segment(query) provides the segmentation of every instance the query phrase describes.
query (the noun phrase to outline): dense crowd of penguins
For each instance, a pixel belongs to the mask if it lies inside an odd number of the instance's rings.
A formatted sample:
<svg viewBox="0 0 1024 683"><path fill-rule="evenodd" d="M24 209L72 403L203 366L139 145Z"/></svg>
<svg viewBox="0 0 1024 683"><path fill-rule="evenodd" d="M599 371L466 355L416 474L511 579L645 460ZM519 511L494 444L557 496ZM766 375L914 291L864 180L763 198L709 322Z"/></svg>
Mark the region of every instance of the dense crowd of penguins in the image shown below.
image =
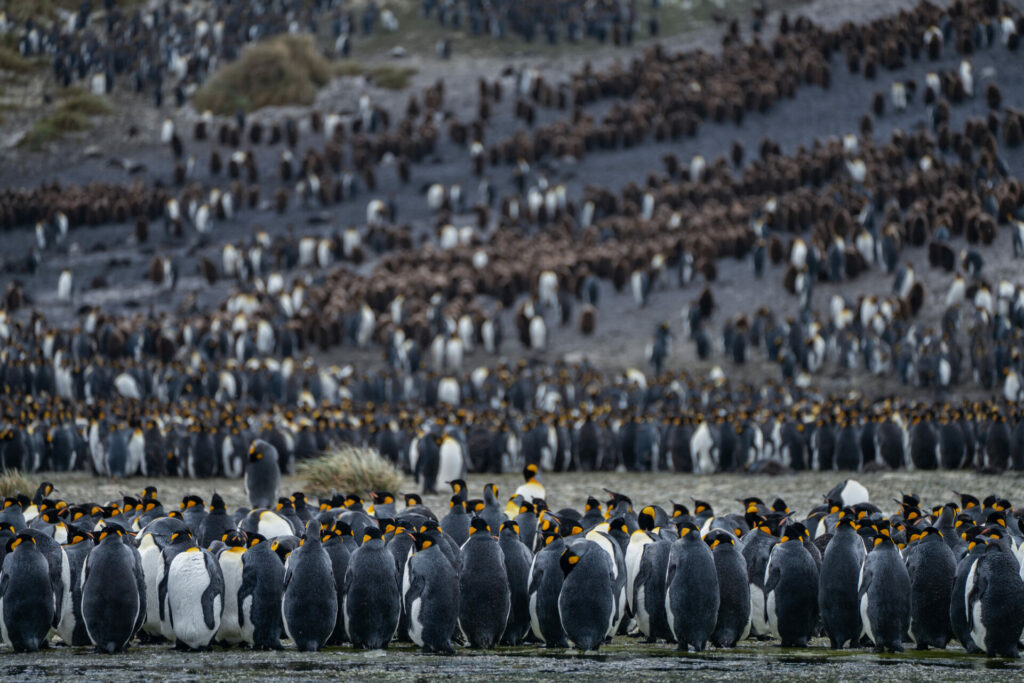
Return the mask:
<svg viewBox="0 0 1024 683"><path fill-rule="evenodd" d="M525 482L504 505L494 484L485 485L482 499L469 500L465 482L455 479L448 511L432 511L411 493L401 509L390 492L374 492L368 505L356 494L309 500L300 492L281 498L273 446L255 441L253 467L245 473L250 507L229 510L216 492L207 511L201 497L188 494L177 509L159 502L156 488L106 504L63 501L47 482L32 496L5 498L0 523L4 551L0 576L0 621L4 643L18 652L35 651L54 640L107 653L123 652L137 637L141 643L168 642L185 651L237 645L278 650L286 637L302 652L337 645L374 649L409 640L427 652L454 654L456 644L485 649L531 643L596 651L614 635L627 635L636 642L674 642L679 649L731 648L747 638L777 639L783 647L805 647L822 634L834 648L873 646L878 652L947 647L955 638L967 652L1018 658L1024 618L1021 524L1009 500L958 493L956 500L925 509L918 495L904 494L895 511L886 516L857 481L847 479L825 496L825 502L801 516L780 499L743 498L741 513L716 512L706 503L634 506L629 497L612 491L606 505L589 496L584 509L549 510L536 467L524 468Z"/></svg>

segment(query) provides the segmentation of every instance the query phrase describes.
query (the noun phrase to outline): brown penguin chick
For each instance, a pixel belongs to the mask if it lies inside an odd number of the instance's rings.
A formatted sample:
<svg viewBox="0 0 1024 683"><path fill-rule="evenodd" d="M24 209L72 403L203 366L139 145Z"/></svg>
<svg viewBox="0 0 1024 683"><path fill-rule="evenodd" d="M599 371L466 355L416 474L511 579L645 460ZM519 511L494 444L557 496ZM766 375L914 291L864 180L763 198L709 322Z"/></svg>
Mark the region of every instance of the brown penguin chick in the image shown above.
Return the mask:
<svg viewBox="0 0 1024 683"><path fill-rule="evenodd" d="M209 170L211 175L216 176L222 172L223 165L221 156L218 149L213 149L210 155Z"/></svg>
<svg viewBox="0 0 1024 683"><path fill-rule="evenodd" d="M194 130L194 139L197 141L205 141L207 138L207 125L206 121L201 119L195 123Z"/></svg>
<svg viewBox="0 0 1024 683"><path fill-rule="evenodd" d="M211 285L215 284L217 282L219 275L216 265L211 260L204 256L200 260L200 271L205 280Z"/></svg>
<svg viewBox="0 0 1024 683"><path fill-rule="evenodd" d="M144 216L140 216L136 219L135 226L135 232L136 242L139 244L143 244L148 241L149 229L149 220Z"/></svg>
<svg viewBox="0 0 1024 683"><path fill-rule="evenodd" d="M283 214L286 212L288 204L288 194L287 190L283 188L279 188L275 194L275 209L278 214Z"/></svg>
<svg viewBox="0 0 1024 683"><path fill-rule="evenodd" d="M711 317L715 307L714 297L710 288L705 287L698 300L698 305L702 318L706 319Z"/></svg>
<svg viewBox="0 0 1024 683"><path fill-rule="evenodd" d="M923 307L925 300L925 290L923 285L918 279L912 286L907 298L907 305L911 316L915 317Z"/></svg>
<svg viewBox="0 0 1024 683"><path fill-rule="evenodd" d="M997 110L1000 108L1002 101L1002 96L999 87L994 83L989 83L986 88L986 100L987 104L990 109Z"/></svg>

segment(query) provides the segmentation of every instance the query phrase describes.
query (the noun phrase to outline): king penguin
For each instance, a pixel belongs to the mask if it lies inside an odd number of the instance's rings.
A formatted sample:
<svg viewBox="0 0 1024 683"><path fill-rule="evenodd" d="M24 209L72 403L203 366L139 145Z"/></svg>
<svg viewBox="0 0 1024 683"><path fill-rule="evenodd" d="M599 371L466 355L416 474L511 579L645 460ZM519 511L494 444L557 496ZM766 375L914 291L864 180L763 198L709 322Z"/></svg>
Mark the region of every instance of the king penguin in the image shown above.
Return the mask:
<svg viewBox="0 0 1024 683"><path fill-rule="evenodd" d="M529 583L527 589L532 634L547 647L567 647L567 642L558 611L558 601L564 577L560 564L560 558L565 548L565 542L559 533L557 525L552 524L541 536L542 546L533 558L530 568Z"/></svg>
<svg viewBox="0 0 1024 683"><path fill-rule="evenodd" d="M560 557L560 564L564 577L558 601L560 619L567 638L578 649L584 651L597 651L613 627L616 615L615 590L612 561L606 551L594 541L580 540L574 542L564 550Z"/></svg>
<svg viewBox="0 0 1024 683"><path fill-rule="evenodd" d="M451 496L448 513L441 518L440 523L440 528L456 542L460 546L469 538L470 518L469 514L466 511L465 500L458 494Z"/></svg>
<svg viewBox="0 0 1024 683"><path fill-rule="evenodd" d="M234 532L236 528L234 521L228 513L223 499L218 493L214 492L211 501L208 514L203 518L197 535L201 547L208 548L216 540L223 540L224 536L230 532Z"/></svg>
<svg viewBox="0 0 1024 683"><path fill-rule="evenodd" d="M972 567L965 584L965 603L968 625L973 641L990 657L1020 657L1018 645L1024 625L1024 585L1019 574L1019 567L1010 549L1005 545L1005 541L997 539L988 541L983 553Z"/></svg>
<svg viewBox="0 0 1024 683"><path fill-rule="evenodd" d="M99 541L89 554L82 571L82 617L90 639L98 652L109 654L123 652L142 624L146 613L145 594L145 584L138 552L123 530L116 526L108 526L99 533Z"/></svg>
<svg viewBox="0 0 1024 683"><path fill-rule="evenodd" d="M929 646L944 649L952 636L949 616L953 587L956 576L956 562L954 554L945 541L942 533L934 527L927 527L921 533L921 538L907 548L914 551L907 554L906 560L911 584L911 596L910 635L918 649L925 649Z"/></svg>
<svg viewBox="0 0 1024 683"><path fill-rule="evenodd" d="M254 650L281 650L280 636L282 631L281 606L285 571L283 564L266 539L257 534L248 537L248 550L242 554L242 583L238 593L239 621L243 638Z"/></svg>
<svg viewBox="0 0 1024 683"><path fill-rule="evenodd" d="M506 627L511 606L511 596L503 554L498 542L483 518L475 518L471 525L469 538L461 549L461 565L459 573L460 606L459 624L471 647L475 649L490 649L497 645Z"/></svg>
<svg viewBox="0 0 1024 683"><path fill-rule="evenodd" d="M818 619L817 591L819 572L814 559L804 545L810 534L801 523L791 523L786 528L778 544L773 547L766 567L764 584L765 608L769 631L779 638L783 647L806 647L808 641L812 635Z"/></svg>
<svg viewBox="0 0 1024 683"><path fill-rule="evenodd" d="M719 596L719 604L716 624L710 638L711 643L716 647L732 648L741 640L746 639L750 629L750 599L746 563L736 546L736 537L728 531L717 529L709 533L705 540L712 551L718 580Z"/></svg>
<svg viewBox="0 0 1024 683"><path fill-rule="evenodd" d="M220 539L224 546L214 554L220 568L224 583L224 608L220 627L216 635L217 642L226 645L235 645L244 641L240 619L238 597L242 584L243 567L242 560L247 547L247 538L244 532L232 530L224 533Z"/></svg>
<svg viewBox="0 0 1024 683"><path fill-rule="evenodd" d="M165 623L165 636L174 638L179 649L192 650L203 650L208 648L219 628L222 616L224 583L219 566L211 553L197 546L190 530L175 532L170 542L163 550L164 572L159 589L159 597L163 606L161 616Z"/></svg>
<svg viewBox="0 0 1024 683"><path fill-rule="evenodd" d="M319 521L308 522L302 544L289 554L285 567L284 590L282 605L282 614L285 631L300 652L314 652L323 647L333 630L336 622L338 605L330 559L321 542L321 531Z"/></svg>
<svg viewBox="0 0 1024 683"><path fill-rule="evenodd" d="M665 604L668 623L679 649L685 651L691 645L698 653L703 650L716 625L720 601L720 593L714 557L710 548L703 541L696 525L686 522L679 526L680 538L672 544L667 568Z"/></svg>
<svg viewBox="0 0 1024 683"><path fill-rule="evenodd" d="M888 535L878 534L873 541L873 548L864 562L858 586L861 618L865 634L873 642L876 651L903 652L902 642L910 623L910 578L898 548Z"/></svg>
<svg viewBox="0 0 1024 683"><path fill-rule="evenodd" d="M70 527L68 541L64 548L69 563L72 591L72 618L64 620L58 627L58 634L65 644L76 646L86 646L92 644L82 618L82 569L86 559L95 545L92 534L76 527Z"/></svg>
<svg viewBox="0 0 1024 683"><path fill-rule="evenodd" d="M834 534L826 547L822 561L818 586L818 602L821 618L833 649L841 649L848 643L858 645L862 630L859 599L857 585L867 552L851 516L845 515L836 522Z"/></svg>
<svg viewBox="0 0 1024 683"><path fill-rule="evenodd" d="M382 649L387 647L397 630L401 611L401 604L396 564L393 557L386 547L379 529L371 527L365 529L361 544L351 555L344 578L343 589L343 605L345 630L354 647L369 649Z"/></svg>
<svg viewBox="0 0 1024 683"><path fill-rule="evenodd" d="M334 629L328 641L327 645L339 645L349 641L345 627L344 604L344 585L352 552L346 545L345 541L347 524L341 527L335 524L329 530L322 532L323 544L331 563L335 589L338 599L339 608Z"/></svg>
<svg viewBox="0 0 1024 683"><path fill-rule="evenodd" d="M524 542L520 540L518 524L512 520L503 524L499 532L498 542L503 555L506 575L510 593L510 609L506 626L502 639L502 644L516 646L521 643L530 629L531 624L528 588L531 564L533 557Z"/></svg>
<svg viewBox="0 0 1024 683"><path fill-rule="evenodd" d="M762 521L744 536L742 554L747 563L747 569L751 602L751 633L756 636L767 637L770 631L765 608L765 590L764 583L768 561L772 550L779 541L767 524Z"/></svg>
<svg viewBox="0 0 1024 683"><path fill-rule="evenodd" d="M54 620L55 604L47 560L37 546L35 538L30 534L22 532L7 543L0 582L0 634L4 643L13 648L15 652L35 652L46 645L48 634Z"/></svg>
<svg viewBox="0 0 1024 683"><path fill-rule="evenodd" d="M244 474L244 488L252 508L273 508L279 496L280 478L279 458L277 449L271 444L261 439L257 439L250 446L249 455Z"/></svg>
<svg viewBox="0 0 1024 683"><path fill-rule="evenodd" d="M146 589L146 602L147 608L142 634L145 640L158 640L164 638L161 617L163 610L163 605L159 595L159 586L164 573L164 559L161 551L170 543L174 533L188 530L182 520L170 517L163 517L152 522L144 527L137 536L137 540Z"/></svg>
<svg viewBox="0 0 1024 683"><path fill-rule="evenodd" d="M639 630L646 636L648 643L660 640L670 641L674 638L666 614L666 586L665 582L670 554L673 543L665 538L643 545L639 568L633 584L633 600L634 612Z"/></svg>
<svg viewBox="0 0 1024 683"><path fill-rule="evenodd" d="M417 534L415 550L407 562L403 579L402 597L404 610L409 620L409 634L412 641L426 652L445 654L455 654L451 639L458 622L460 598L456 571L441 549L441 532L436 529Z"/></svg>

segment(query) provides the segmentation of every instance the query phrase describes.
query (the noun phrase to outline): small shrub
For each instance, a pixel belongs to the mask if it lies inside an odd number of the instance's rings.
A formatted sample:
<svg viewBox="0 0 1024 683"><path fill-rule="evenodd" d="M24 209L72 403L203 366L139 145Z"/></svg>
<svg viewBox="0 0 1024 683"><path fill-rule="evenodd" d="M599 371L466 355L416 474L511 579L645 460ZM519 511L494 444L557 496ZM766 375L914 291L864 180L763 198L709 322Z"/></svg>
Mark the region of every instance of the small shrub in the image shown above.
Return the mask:
<svg viewBox="0 0 1024 683"><path fill-rule="evenodd" d="M374 491L396 491L401 486L403 479L401 472L375 449L347 445L330 450L321 456L298 463L296 475L305 480L311 493L315 495L328 495L333 491L347 494Z"/></svg>

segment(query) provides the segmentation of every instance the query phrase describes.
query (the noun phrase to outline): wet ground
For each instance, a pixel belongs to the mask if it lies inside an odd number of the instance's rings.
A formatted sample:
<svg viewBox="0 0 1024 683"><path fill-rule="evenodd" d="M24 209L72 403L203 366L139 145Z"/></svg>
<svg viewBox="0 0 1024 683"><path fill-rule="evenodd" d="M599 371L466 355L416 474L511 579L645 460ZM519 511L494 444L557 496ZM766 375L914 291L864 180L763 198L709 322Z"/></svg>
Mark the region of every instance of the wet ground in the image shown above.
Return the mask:
<svg viewBox="0 0 1024 683"><path fill-rule="evenodd" d="M322 680L326 678L383 681L436 680L456 677L460 680L556 680L569 676L585 680L758 680L767 679L829 681L851 680L960 681L966 677L997 676L1002 680L1024 677L1024 662L969 656L959 649L879 655L867 650L832 652L822 639L806 649L784 649L772 644L747 641L735 649L682 654L667 644L644 644L630 637L618 637L595 655L527 646L485 652L460 649L454 658L424 655L411 645L394 645L386 651L363 652L339 646L314 654L288 650L270 653L219 649L206 653L178 653L165 646L142 646L118 656L95 655L88 648L56 648L33 655L0 655L0 676L7 680L146 680L150 681L231 680Z"/></svg>

